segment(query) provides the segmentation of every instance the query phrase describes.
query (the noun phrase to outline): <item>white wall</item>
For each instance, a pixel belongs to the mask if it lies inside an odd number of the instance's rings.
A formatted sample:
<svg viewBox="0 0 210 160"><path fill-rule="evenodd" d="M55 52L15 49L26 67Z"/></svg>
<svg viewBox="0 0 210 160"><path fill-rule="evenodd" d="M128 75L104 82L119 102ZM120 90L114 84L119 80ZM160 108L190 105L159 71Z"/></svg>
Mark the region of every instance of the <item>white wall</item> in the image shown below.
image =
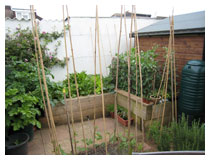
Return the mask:
<svg viewBox="0 0 210 160"><path fill-rule="evenodd" d="M75 56L76 71L78 72L85 71L89 74L94 74L93 49L94 45L95 25L95 18L71 18L70 20L72 37L74 54ZM112 56L114 56L117 51L117 45L119 37L120 23L120 18L99 18L100 42L100 46L102 65L102 71L104 76L108 75L108 71L107 67L111 62ZM54 30L60 32L63 28L63 24L62 20L43 20L39 22L41 31L50 32ZM31 28L31 21L27 21L23 20L22 21L16 20L6 19L5 24L5 28L7 33L7 28L11 28L10 29L13 33L20 23L22 29L27 27ZM67 67L63 68L56 66L52 68L52 72L55 77L54 81L59 81L65 79L66 75L66 68ZM138 29L140 29L147 26L160 21L156 19L142 18L141 19L137 19ZM124 24L123 20L122 27L122 33L121 40L120 53L121 53L126 51L126 42ZM61 45L58 49L58 53L57 57L61 59L65 58L65 52L64 41L63 37L59 39L61 41ZM67 38L68 54L70 58L69 66L70 73L73 73L73 68L71 55L71 51L68 31L67 34ZM131 21L128 17L126 21L127 31L127 35L130 31ZM100 73L99 66L99 61L97 55L97 73ZM52 51L55 43L54 42L47 47ZM92 29L92 37L93 41L91 43L91 31ZM134 44L133 37L132 39L132 47ZM128 43L129 41L129 35L128 37ZM109 36L107 35L109 31ZM108 40L110 36L110 41ZM111 48L109 47L111 43Z"/></svg>

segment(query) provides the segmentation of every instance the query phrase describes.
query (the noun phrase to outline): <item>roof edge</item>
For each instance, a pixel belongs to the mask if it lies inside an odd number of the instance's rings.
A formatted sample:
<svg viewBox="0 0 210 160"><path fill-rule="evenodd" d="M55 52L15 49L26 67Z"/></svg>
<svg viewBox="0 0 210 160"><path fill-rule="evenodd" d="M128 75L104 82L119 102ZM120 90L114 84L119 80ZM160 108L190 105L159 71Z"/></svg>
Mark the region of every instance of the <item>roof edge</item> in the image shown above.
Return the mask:
<svg viewBox="0 0 210 160"><path fill-rule="evenodd" d="M191 29L177 30L174 30L174 34L176 35L183 34L194 34L201 33L205 33L205 28L195 28ZM170 33L170 32L168 29L167 31L149 32L138 33L138 37L147 36L156 36L165 35L169 35ZM135 37L135 33L133 32L131 36L134 37Z"/></svg>

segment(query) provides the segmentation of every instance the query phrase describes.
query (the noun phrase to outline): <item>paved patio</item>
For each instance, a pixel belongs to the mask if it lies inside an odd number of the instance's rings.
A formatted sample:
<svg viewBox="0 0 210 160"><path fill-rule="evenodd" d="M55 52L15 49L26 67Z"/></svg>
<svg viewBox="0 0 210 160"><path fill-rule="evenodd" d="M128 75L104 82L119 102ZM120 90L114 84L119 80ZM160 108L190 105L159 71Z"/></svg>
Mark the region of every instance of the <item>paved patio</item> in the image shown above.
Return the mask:
<svg viewBox="0 0 210 160"><path fill-rule="evenodd" d="M31 155L45 155L45 154L49 155L54 154L53 151L52 153L53 147L50 141L49 131L48 128L43 128L40 130L35 131L33 140L32 141L28 143L28 154ZM56 126L56 129L58 141L62 148L66 153L70 153L71 149L70 140L68 130L68 126L66 125L59 125L61 126ZM85 134L86 138L90 138L93 139L93 120L88 120L90 121L84 121L84 126ZM80 140L83 140L81 123L79 122L74 124L75 126L76 132L78 135L76 136L76 140L80 141L79 142L76 147L84 147L84 143ZM111 134L113 134L114 130L114 119L110 118L106 118L106 127L107 131ZM96 119L96 121L97 131L100 132L103 137L103 118L98 118L100 119ZM123 134L125 134L127 127L125 127L119 123L119 132ZM131 134L135 135L135 126L131 124ZM142 134L141 133L139 129L138 131L138 139L141 139ZM99 143L103 142L103 138L102 140L97 142ZM107 139L110 137L106 136L108 137Z"/></svg>

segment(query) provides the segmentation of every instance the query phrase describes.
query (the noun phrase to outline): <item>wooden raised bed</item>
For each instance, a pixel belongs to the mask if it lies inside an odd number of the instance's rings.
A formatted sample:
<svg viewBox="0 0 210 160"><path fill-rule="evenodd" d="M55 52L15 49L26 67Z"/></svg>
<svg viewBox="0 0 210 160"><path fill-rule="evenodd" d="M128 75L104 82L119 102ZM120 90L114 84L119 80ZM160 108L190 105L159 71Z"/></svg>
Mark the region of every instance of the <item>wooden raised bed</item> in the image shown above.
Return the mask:
<svg viewBox="0 0 210 160"><path fill-rule="evenodd" d="M96 102L95 104L96 108L96 118L101 118L102 116L102 99L101 95L97 95L94 102L94 96L95 95L88 95L90 96L86 96L80 97L81 104L83 115L83 119L86 120L87 120L87 116L91 119L93 119L94 113L93 111L94 105L95 100ZM54 120L56 125L60 125L67 124L67 120L65 111L65 107L63 104L59 103L54 107L52 109ZM74 116L74 120L75 122L79 122L81 121L79 107L77 98L73 98L72 101L72 108ZM104 93L105 106L112 104L114 104L114 93L106 93L105 95ZM40 119L41 123L42 123L42 127L47 127L47 121L45 117ZM68 106L69 106L67 110L68 110L70 116L71 116L70 109L70 99L67 99Z"/></svg>
<svg viewBox="0 0 210 160"><path fill-rule="evenodd" d="M135 119L135 114L137 114L138 120L139 125L140 123L140 118L143 118L144 122L144 125L146 129L149 126L151 118L152 112L152 108L154 108L154 105L152 101L150 104L143 103L141 106L141 98L136 96L132 94L130 95L131 99L131 114ZM117 93L117 104L127 109L128 93L128 92L122 90L118 90ZM164 124L166 124L170 122L171 120L171 102L166 102L165 112L164 119ZM162 102L161 104L157 104L154 113L153 118L155 119L160 118L160 120L162 116L163 104ZM160 115L158 118L159 112L160 110ZM136 105L136 99L137 101L137 108Z"/></svg>

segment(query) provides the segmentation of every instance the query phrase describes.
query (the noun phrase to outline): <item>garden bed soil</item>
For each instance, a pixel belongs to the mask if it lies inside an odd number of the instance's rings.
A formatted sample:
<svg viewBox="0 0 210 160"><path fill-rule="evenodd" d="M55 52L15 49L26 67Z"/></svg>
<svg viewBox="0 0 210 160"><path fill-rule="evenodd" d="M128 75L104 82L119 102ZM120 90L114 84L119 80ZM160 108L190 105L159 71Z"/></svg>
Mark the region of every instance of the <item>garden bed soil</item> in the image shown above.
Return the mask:
<svg viewBox="0 0 210 160"><path fill-rule="evenodd" d="M128 155L128 150L126 149L119 149L119 147L117 143L113 144L108 144L107 151L108 149L108 155ZM96 147L96 153L94 149L95 148L90 148L88 149L88 153L86 154L91 155L106 155L105 148L105 146L104 145L100 145ZM144 144L143 152L153 152L158 151L157 148L157 147L152 141L150 144L150 141L146 141ZM85 151L82 151L77 154L79 155L86 155Z"/></svg>

